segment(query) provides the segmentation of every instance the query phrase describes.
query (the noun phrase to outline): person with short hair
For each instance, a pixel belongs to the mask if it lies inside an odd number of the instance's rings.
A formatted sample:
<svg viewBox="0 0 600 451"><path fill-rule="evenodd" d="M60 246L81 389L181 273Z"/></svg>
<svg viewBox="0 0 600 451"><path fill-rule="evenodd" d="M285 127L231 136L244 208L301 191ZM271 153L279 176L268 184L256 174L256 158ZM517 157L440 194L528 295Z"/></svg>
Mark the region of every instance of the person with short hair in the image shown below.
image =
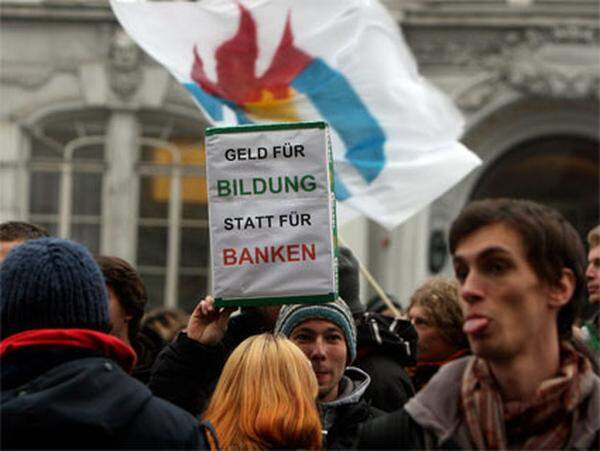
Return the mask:
<svg viewBox="0 0 600 451"><path fill-rule="evenodd" d="M101 255L96 257L96 261L102 272L108 289L109 299L109 310L111 321L111 333L135 348L138 333L148 299L146 289L137 271L127 262L119 257Z"/></svg>
<svg viewBox="0 0 600 451"><path fill-rule="evenodd" d="M18 245L28 240L43 238L50 236L47 230L40 226L31 223L20 221L9 221L0 224L0 265L11 250Z"/></svg>
<svg viewBox="0 0 600 451"><path fill-rule="evenodd" d="M469 346L467 338L462 329L463 319L459 301L459 287L457 281L441 276L437 276L429 279L412 294L408 310L408 315L415 327L419 337L417 349L417 363L413 370L412 379L415 389L420 390L443 365L464 356L469 353Z"/></svg>
<svg viewBox="0 0 600 451"><path fill-rule="evenodd" d="M586 310L582 316L583 324L581 329L583 341L598 354L600 351L600 224L589 231L587 238L589 247L588 258L588 263L585 274L587 282L588 298L588 302Z"/></svg>
<svg viewBox="0 0 600 451"><path fill-rule="evenodd" d="M383 413L370 406L364 397L370 383L370 376L358 368L351 366L357 355L357 333L351 311L342 299L336 301L322 304L306 304L286 305L281 309L274 331L285 335L299 347L309 359L318 381L319 389L318 401L325 434L324 447L328 449L351 449L356 447L358 425Z"/></svg>
<svg viewBox="0 0 600 451"><path fill-rule="evenodd" d="M270 334L262 334L249 337L240 344L228 358L203 418L209 420L215 427L222 449L260 450L265 449L295 449L316 450L322 447L322 433L320 419L316 404L318 388L317 381L306 356L288 339Z"/></svg>
<svg viewBox="0 0 600 451"><path fill-rule="evenodd" d="M1 444L3 449L23 448L28 449L74 449L151 449L199 448L203 442L198 423L191 415L166 401L156 397L142 384L128 375L135 365L136 355L132 348L121 340L109 334L110 324L107 289L101 271L86 248L74 242L55 238L45 238L28 241L12 250L0 268L0 345L1 393L0 398Z"/></svg>
<svg viewBox="0 0 600 451"><path fill-rule="evenodd" d="M585 289L585 253L577 232L557 211L531 201L504 199L474 201L462 211L451 226L449 243L455 273L460 285L460 302L464 318L463 330L467 335L473 355L459 359L442 367L426 386L399 411L364 425L361 431L361 446L369 447L447 449L599 449L600 443L600 379L595 373L589 353L572 338L572 327L580 306Z"/></svg>
<svg viewBox="0 0 600 451"><path fill-rule="evenodd" d="M96 257L96 261L102 271L107 287L109 298L109 314L111 326L110 333L132 346L137 355L137 361L132 373L134 377L146 385L149 381L152 367L158 355L166 344L162 337L153 331L141 326L142 320L148 300L146 288L138 272L127 262L119 257L101 255Z"/></svg>

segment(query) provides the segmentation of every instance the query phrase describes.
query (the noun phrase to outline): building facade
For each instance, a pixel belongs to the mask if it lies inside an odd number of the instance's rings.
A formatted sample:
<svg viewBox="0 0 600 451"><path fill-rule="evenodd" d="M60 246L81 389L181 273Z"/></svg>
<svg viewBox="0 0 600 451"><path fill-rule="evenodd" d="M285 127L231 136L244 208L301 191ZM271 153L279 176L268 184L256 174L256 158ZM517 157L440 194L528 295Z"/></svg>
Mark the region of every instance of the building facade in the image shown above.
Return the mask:
<svg viewBox="0 0 600 451"><path fill-rule="evenodd" d="M118 255L135 264L148 287L152 305L181 306L188 309L210 289L208 265L208 231L202 131L207 124L182 87L160 67L138 49L119 28L105 0L0 0L0 222L18 218L45 225L54 234L81 241L96 253ZM413 289L429 275L451 270L445 244L448 226L463 205L473 199L502 196L531 198L553 205L565 213L582 234L599 220L599 110L600 49L599 2L576 0L454 0L384 1L398 22L419 63L421 72L453 98L466 117L463 142L485 161L479 169L403 225L390 232L362 218L342 226L340 233L386 290L406 301Z"/></svg>

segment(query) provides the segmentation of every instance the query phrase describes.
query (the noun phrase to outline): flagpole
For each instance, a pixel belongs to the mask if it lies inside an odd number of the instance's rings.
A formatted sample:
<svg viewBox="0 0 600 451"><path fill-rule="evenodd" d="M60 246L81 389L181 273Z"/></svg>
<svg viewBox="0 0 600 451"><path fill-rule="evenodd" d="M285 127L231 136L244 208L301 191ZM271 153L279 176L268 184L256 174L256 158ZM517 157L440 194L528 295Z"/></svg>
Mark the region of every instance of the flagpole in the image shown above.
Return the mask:
<svg viewBox="0 0 600 451"><path fill-rule="evenodd" d="M366 267L363 264L356 254L354 254L359 266L360 271L367 280L370 285L384 302L389 309L391 310L395 317L404 319L407 316L399 310L390 299L388 296ZM338 240L342 246L349 247L342 238L342 237L338 235Z"/></svg>

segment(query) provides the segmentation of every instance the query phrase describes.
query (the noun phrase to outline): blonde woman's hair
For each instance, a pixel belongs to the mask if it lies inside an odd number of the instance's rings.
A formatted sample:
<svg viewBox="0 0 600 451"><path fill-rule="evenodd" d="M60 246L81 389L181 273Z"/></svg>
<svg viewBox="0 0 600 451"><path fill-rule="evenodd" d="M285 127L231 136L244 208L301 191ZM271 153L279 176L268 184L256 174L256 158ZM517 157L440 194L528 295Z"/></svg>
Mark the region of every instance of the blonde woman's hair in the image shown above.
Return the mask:
<svg viewBox="0 0 600 451"><path fill-rule="evenodd" d="M263 334L248 338L235 349L227 361L203 419L210 420L217 432L222 449L322 449L322 428L316 404L318 385L309 361L302 351L291 341L284 337L270 334Z"/></svg>

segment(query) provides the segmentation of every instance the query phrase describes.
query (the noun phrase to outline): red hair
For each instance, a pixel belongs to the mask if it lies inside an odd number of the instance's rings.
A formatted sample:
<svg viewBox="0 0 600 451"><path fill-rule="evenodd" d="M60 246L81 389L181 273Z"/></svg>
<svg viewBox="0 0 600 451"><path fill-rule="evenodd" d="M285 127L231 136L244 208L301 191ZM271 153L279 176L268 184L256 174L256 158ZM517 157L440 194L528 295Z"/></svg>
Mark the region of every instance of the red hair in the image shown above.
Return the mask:
<svg viewBox="0 0 600 451"><path fill-rule="evenodd" d="M308 359L294 343L282 336L263 334L248 338L237 347L227 361L212 398L204 415L215 427L221 447L225 449L235 448L250 449L322 449L322 428L316 404L318 385Z"/></svg>

